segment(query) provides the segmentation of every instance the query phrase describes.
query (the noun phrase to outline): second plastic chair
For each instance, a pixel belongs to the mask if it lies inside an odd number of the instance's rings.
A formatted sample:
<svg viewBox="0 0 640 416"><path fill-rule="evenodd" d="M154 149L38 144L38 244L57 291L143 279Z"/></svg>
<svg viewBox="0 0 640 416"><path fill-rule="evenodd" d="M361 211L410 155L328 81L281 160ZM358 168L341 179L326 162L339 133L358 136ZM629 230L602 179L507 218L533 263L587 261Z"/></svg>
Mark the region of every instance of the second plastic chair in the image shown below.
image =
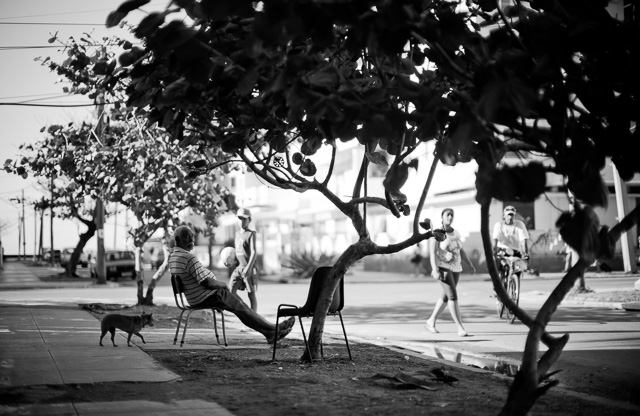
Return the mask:
<svg viewBox="0 0 640 416"><path fill-rule="evenodd" d="M297 316L300 324L307 352L311 358L311 355L301 317L312 318L321 293L322 283L330 274L332 267L328 266L322 266L315 269L311 279L307 300L303 306L299 306L288 304L280 304L278 307L276 321L276 340L277 338L277 332L278 322L281 317L293 316ZM327 316L339 316L347 348L349 359L352 360L349 344L341 312L344 306L344 278L341 278L339 285L334 294ZM273 347L273 355L272 360L275 360L277 341ZM321 343L321 355L323 353Z"/></svg>

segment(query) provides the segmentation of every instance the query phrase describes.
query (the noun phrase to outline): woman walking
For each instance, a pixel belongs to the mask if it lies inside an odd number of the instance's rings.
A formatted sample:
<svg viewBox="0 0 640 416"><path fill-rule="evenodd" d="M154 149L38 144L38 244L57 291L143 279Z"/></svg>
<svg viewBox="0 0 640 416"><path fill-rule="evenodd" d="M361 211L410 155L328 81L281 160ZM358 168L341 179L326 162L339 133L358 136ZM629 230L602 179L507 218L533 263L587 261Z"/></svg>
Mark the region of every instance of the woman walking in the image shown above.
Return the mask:
<svg viewBox="0 0 640 416"><path fill-rule="evenodd" d="M462 267L462 260L470 266L471 273L475 273L475 268L463 248L459 233L451 227L455 212L450 208L445 208L441 213L442 225L447 237L444 241L439 242L434 238L429 240L430 260L432 269L431 276L440 282L443 292L436 304L431 315L425 325L426 329L434 333L440 332L436 329L436 321L448 303L450 314L458 328L458 335L463 337L468 335L461 322L457 293L457 286Z"/></svg>

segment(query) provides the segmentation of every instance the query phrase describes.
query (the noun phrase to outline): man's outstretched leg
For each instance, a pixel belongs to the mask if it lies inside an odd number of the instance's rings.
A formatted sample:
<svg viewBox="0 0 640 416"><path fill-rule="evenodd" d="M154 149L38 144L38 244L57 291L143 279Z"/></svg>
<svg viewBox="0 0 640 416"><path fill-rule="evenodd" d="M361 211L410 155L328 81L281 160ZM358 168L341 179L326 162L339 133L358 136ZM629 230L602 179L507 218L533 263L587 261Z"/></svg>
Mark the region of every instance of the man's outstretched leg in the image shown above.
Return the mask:
<svg viewBox="0 0 640 416"><path fill-rule="evenodd" d="M265 336L267 342L271 344L280 340L287 336L291 331L295 323L295 318L292 317L280 323L278 329L278 340L275 339L276 326L265 319L250 308L236 294L232 294L229 290L221 289L197 306L217 307L230 312L237 316L243 324Z"/></svg>

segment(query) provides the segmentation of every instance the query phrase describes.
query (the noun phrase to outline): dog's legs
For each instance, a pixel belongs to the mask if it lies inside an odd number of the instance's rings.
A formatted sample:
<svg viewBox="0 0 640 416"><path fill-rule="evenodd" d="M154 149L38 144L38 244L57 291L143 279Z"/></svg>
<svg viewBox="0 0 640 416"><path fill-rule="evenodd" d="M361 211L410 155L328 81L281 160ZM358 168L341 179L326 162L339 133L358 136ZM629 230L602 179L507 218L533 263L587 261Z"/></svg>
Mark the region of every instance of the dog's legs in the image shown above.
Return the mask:
<svg viewBox="0 0 640 416"><path fill-rule="evenodd" d="M106 329L102 329L101 332L100 340L99 341L99 345L102 346L103 346L103 345L102 341L104 336L105 336L108 331Z"/></svg>
<svg viewBox="0 0 640 416"><path fill-rule="evenodd" d="M133 334L133 332L129 332L128 334L127 343L128 347L131 347L130 342L131 338Z"/></svg>
<svg viewBox="0 0 640 416"><path fill-rule="evenodd" d="M144 344L146 344L146 343L143 337L140 333L135 333L135 335L136 335L141 339Z"/></svg>
<svg viewBox="0 0 640 416"><path fill-rule="evenodd" d="M111 333L111 337L112 343L114 347L117 347L114 340L115 336L115 327L111 327L110 329L109 327L109 332Z"/></svg>

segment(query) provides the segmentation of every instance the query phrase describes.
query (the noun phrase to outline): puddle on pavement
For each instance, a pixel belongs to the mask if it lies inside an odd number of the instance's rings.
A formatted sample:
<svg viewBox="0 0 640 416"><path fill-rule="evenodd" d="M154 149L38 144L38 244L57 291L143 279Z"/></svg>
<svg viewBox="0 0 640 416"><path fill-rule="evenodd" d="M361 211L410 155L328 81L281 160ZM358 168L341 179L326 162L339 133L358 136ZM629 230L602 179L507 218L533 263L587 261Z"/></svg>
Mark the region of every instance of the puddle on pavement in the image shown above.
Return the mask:
<svg viewBox="0 0 640 416"><path fill-rule="evenodd" d="M468 355L453 351L440 349L435 346L428 346L420 352L421 354L427 356L457 363L487 370L513 377L519 372L520 364L514 364L499 360Z"/></svg>

